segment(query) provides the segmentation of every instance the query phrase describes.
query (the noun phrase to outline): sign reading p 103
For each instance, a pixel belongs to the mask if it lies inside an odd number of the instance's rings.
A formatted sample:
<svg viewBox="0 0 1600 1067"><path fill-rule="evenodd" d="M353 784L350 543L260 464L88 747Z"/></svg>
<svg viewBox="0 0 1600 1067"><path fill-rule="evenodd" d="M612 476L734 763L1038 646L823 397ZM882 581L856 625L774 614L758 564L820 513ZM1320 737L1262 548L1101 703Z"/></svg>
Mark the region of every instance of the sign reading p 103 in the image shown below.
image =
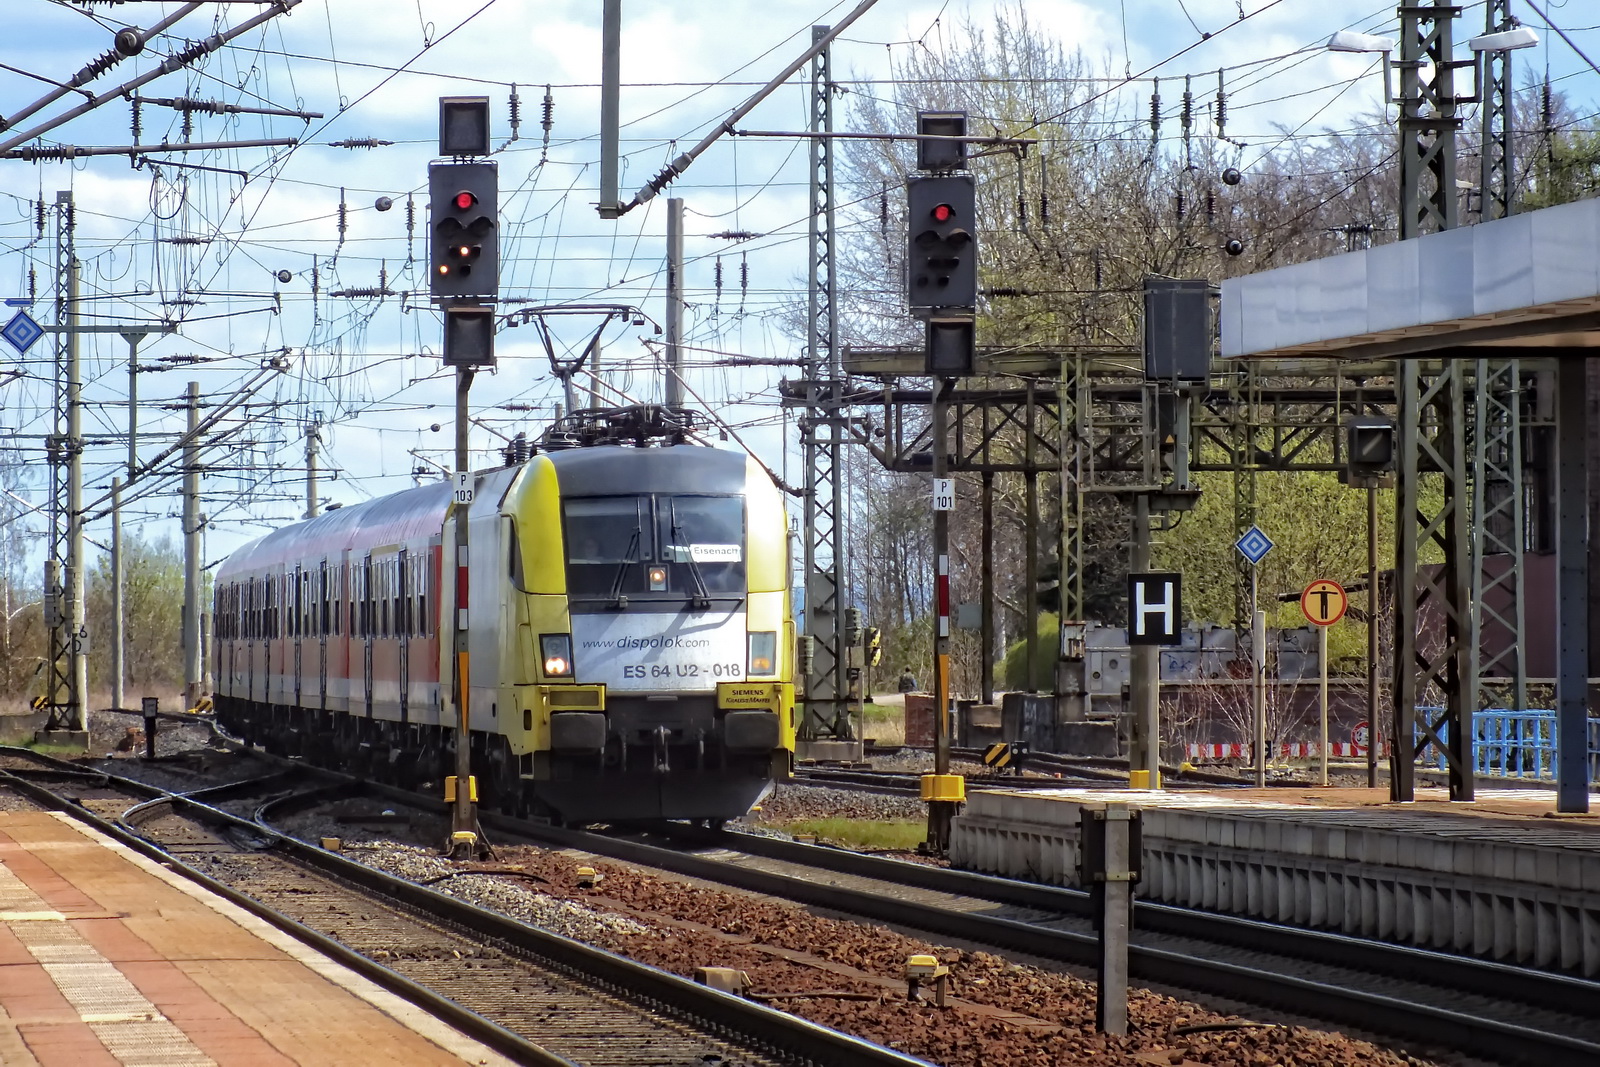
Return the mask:
<svg viewBox="0 0 1600 1067"><path fill-rule="evenodd" d="M747 642L745 613L734 610L711 610L688 615L681 613L653 613L636 609L572 616L576 681L585 684L605 684L610 691L714 692L718 683L745 679Z"/></svg>

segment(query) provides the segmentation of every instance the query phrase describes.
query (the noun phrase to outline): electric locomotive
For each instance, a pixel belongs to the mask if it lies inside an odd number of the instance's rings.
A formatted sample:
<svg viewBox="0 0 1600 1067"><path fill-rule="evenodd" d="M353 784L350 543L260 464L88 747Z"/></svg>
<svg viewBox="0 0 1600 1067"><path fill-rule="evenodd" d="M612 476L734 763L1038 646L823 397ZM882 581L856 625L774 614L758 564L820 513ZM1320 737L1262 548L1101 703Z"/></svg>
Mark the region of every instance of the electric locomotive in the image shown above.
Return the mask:
<svg viewBox="0 0 1600 1067"><path fill-rule="evenodd" d="M335 511L273 532L230 555L215 577L215 712L224 728L274 751L408 785L437 781L453 766L459 713L453 701L454 621L465 625L464 673L474 772L492 804L575 823L668 819L720 821L741 815L791 770L795 735L794 660L786 511L768 472L742 454L687 442L700 420L686 409L646 406L575 413L551 427L530 455L511 449L506 466L475 474L470 503L454 501L450 483L434 483ZM467 526L467 558L456 559L457 523ZM463 591L453 598L448 569L456 568Z"/></svg>

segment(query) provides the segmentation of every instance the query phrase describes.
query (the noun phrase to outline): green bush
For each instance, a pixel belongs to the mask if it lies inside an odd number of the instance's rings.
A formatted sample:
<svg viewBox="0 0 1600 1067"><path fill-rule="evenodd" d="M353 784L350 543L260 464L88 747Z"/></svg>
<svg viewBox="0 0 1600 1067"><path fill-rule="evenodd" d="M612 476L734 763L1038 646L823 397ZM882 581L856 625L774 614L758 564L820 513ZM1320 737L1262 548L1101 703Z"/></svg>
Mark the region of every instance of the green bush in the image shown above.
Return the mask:
<svg viewBox="0 0 1600 1067"><path fill-rule="evenodd" d="M1059 622L1056 613L1044 613L1037 618L1036 630L1038 643L1035 670L1034 688L1042 692L1054 692L1054 673L1059 637ZM1027 690L1027 649L1025 641L1020 640L1008 647L1001 664L1000 677L1005 688L1014 691Z"/></svg>

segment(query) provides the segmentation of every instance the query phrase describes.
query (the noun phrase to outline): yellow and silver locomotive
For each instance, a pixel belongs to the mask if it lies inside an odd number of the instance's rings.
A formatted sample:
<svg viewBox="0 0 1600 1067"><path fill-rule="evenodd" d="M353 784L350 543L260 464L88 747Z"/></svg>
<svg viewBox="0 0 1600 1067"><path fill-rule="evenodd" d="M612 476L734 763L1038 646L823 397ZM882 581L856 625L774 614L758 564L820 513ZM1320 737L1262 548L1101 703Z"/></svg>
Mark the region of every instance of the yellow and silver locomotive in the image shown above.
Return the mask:
<svg viewBox="0 0 1600 1067"><path fill-rule="evenodd" d="M438 780L452 764L458 716L451 700L453 620L464 622L473 766L493 803L577 823L661 819L723 820L744 814L772 783L790 774L794 741L794 645L785 507L766 470L742 454L683 442L694 413L645 407L576 414L552 428L535 455L477 475L470 505L452 505L449 485L434 484L342 509L274 532L229 556L216 579L216 706L222 725L273 750L407 784ZM443 576L454 566L466 591L455 604ZM457 523L467 522L468 558L456 560Z"/></svg>

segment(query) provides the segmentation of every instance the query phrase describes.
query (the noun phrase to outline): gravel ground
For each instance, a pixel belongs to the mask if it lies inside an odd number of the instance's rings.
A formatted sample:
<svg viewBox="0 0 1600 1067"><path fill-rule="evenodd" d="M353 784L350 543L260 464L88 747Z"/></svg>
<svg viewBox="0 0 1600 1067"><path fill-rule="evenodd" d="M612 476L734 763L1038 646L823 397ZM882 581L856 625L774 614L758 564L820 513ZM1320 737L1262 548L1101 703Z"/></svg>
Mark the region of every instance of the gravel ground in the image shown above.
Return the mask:
<svg viewBox="0 0 1600 1067"><path fill-rule="evenodd" d="M494 863L452 864L422 848L372 841L344 845L353 858L424 881L452 874L434 885L445 892L688 976L699 966L728 966L747 972L755 995L778 995L773 1002L822 1024L834 1026L950 1067L1090 1064L1123 1067L1152 1064L1281 1065L1290 1067L1416 1064L1422 1062L1365 1042L1296 1027L1269 1026L1177 1035L1176 1027L1240 1022L1146 990L1129 991L1134 1033L1123 1040L1094 1032L1094 986L1073 976L1014 963L991 954L941 946L868 924L822 917L785 902L640 872L627 866L524 846L502 847ZM916 953L935 953L952 969L952 1006L944 1010L905 1001L904 960ZM576 868L584 862L598 869L603 879L593 891L577 888Z"/></svg>
<svg viewBox="0 0 1600 1067"><path fill-rule="evenodd" d="M759 812L754 812L750 818L763 823L780 822L799 819L831 818L838 817L862 820L914 820L926 818L926 804L915 798L866 793L825 787L795 784L778 787L775 792L761 803Z"/></svg>

